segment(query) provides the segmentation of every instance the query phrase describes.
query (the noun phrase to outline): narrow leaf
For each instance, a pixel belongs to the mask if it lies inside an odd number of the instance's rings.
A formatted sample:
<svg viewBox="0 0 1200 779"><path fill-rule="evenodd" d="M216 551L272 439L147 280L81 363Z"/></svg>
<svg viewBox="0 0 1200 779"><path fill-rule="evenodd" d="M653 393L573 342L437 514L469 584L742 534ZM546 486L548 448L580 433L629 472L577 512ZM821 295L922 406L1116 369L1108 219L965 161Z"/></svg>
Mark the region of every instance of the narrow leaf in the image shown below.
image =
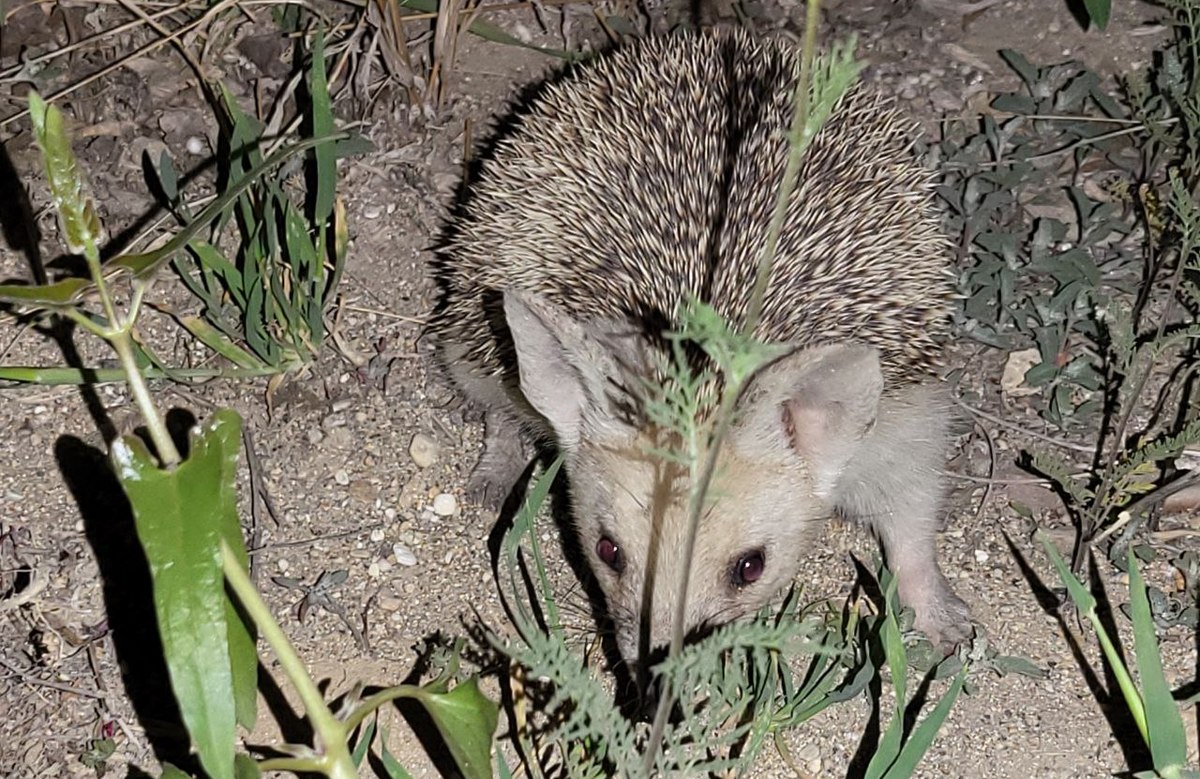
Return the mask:
<svg viewBox="0 0 1200 779"><path fill-rule="evenodd" d="M1187 745L1182 719L1164 675L1160 650L1155 631L1155 625L1147 595L1147 589L1132 549L1127 552L1131 617L1133 622L1135 655L1145 708L1150 750L1155 768L1161 770L1171 766L1184 766L1187 756Z"/></svg>
<svg viewBox="0 0 1200 779"><path fill-rule="evenodd" d="M952 708L967 679L968 668L964 665L945 694L941 698L930 713L915 727L900 754L884 775L888 779L905 779L913 774L917 765L928 750Z"/></svg>
<svg viewBox="0 0 1200 779"><path fill-rule="evenodd" d="M256 368L263 367L263 363L234 343L226 336L203 319L192 316L178 318L180 324L205 345L239 367L244 368Z"/></svg>
<svg viewBox="0 0 1200 779"><path fill-rule="evenodd" d="M334 121L327 80L324 50L324 31L318 30L313 42L311 67L309 77L309 94L311 102L312 135L316 137L329 136L334 132ZM312 220L315 225L324 224L332 213L337 175L335 150L333 142L327 142L312 148L315 187Z"/></svg>

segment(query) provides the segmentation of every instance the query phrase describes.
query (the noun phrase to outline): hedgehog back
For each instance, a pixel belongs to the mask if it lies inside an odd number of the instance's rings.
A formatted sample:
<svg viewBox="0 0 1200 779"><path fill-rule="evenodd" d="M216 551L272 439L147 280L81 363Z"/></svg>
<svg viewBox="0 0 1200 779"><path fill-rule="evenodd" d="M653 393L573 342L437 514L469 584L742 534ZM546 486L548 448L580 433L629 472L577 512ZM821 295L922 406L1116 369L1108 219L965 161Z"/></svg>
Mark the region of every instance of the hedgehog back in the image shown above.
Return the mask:
<svg viewBox="0 0 1200 779"><path fill-rule="evenodd" d="M432 327L439 337L465 345L465 358L475 370L496 375L511 369L513 357L499 309L499 291L513 287L537 292L580 317L629 317L642 322L667 323L690 292L736 322L744 316L786 163L799 54L784 42L756 41L740 32L644 39L592 61L549 86L519 116L482 167L438 260L444 299ZM879 348L886 371L895 378L916 379L936 367L953 294L947 247L931 202L932 174L912 154L911 126L880 96L858 85L846 95L806 151L781 235L758 335L767 340L805 345L857 339Z"/></svg>

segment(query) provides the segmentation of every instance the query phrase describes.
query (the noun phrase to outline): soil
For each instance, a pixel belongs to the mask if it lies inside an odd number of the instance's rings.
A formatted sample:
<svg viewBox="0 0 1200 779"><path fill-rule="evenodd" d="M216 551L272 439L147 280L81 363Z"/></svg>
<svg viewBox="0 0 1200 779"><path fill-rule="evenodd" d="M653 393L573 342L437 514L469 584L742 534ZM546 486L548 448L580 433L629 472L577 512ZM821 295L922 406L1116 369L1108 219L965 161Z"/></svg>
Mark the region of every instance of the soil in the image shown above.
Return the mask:
<svg viewBox="0 0 1200 779"><path fill-rule="evenodd" d="M419 672L420 644L432 635L462 635L477 622L506 630L487 546L497 515L467 502L462 488L480 449L480 426L434 371L421 331L434 297L426 262L463 168L463 145L482 136L518 90L547 74L556 62L537 52L464 35L440 108L410 111L401 88L388 89L370 102L346 97L340 108L375 145L374 152L343 162L341 186L353 238L334 326L338 337L311 368L269 393L266 380L153 385L158 406L206 419L217 406L234 407L244 418L275 520L256 504L258 585L329 696L344 694L356 681L393 684ZM104 442L140 424L122 385L86 386L7 386L0 398L0 664L0 776L93 776L84 759L96 738L113 738L108 775L158 773L158 761L180 747L155 643L143 561L119 490L104 464ZM1027 403L1002 399L999 387L1004 355L965 343L957 347L964 396L988 415L956 443L941 554L953 582L993 644L1046 670L1043 678L978 673L915 775L922 777L1100 777L1146 766L1101 663L1093 633L1043 605L1054 574L1030 535L1041 526L1068 538L1061 503L1011 463L1021 447L1046 444L1019 431L1044 429ZM1042 64L1076 58L1111 78L1145 65L1166 34L1158 8L1118 1L1107 32L1083 32L1063 2L1011 0L968 14L946 4L843 0L828 4L825 21L833 35L857 34L870 78L894 92L931 133L944 116L970 116L1017 81L996 52L1009 47ZM117 236L154 209L141 169L142 152L169 151L180 170L191 170L211 154L215 124L177 50L162 46L61 99L106 227ZM0 279L29 279L31 250L48 262L62 251L26 118L1 124L0 209L6 240L0 250ZM870 706L862 697L826 712L785 737L792 763L770 749L749 776L844 777L867 728ZM223 21L220 35L184 39L188 48L243 97L281 82L270 17L259 8L254 23ZM0 68L63 45L81 34L128 20L115 5L45 8L16 2L0 32ZM7 315L0 322L0 365L112 364L102 344ZM869 560L874 545L859 528L835 524L799 581L814 597L846 598L856 581L851 556ZM560 48L604 40L589 7L570 7L570 40L559 35L562 10L547 6L548 34L529 8L489 13L486 18L515 34ZM81 48L68 67L34 76L39 86L67 84L153 38L135 30ZM1178 689L1196 679L1195 637L1178 629L1163 634L1168 682ZM404 720L389 712L392 750L417 778L440 775ZM201 354L164 317L151 316L142 335L178 365ZM804 9L792 0L754 8L759 26L799 29ZM586 601L563 568L569 618L581 632L593 629ZM310 587L335 570L348 573L300 616L305 590L279 584L279 576ZM171 278L157 285L157 299L189 311L196 306ZM1114 568L1103 562L1096 569L1116 606L1123 585ZM20 232L22 194L27 188L38 236ZM417 435L433 443L432 462L419 467L410 451ZM247 744L272 744L277 726L263 723ZM296 724L276 694L268 721ZM248 523L252 512L248 480L243 472L241 504ZM0 109L8 117L22 105L10 97ZM269 652L263 668L280 679ZM1149 576L1171 577L1165 565Z"/></svg>

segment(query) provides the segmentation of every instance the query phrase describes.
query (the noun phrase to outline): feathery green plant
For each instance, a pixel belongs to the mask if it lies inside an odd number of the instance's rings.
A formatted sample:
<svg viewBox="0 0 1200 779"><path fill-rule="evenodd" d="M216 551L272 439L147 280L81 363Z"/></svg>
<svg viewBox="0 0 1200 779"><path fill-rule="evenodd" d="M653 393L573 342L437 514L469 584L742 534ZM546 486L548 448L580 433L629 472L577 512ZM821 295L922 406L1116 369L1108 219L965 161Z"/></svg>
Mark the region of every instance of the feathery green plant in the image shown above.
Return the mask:
<svg viewBox="0 0 1200 779"><path fill-rule="evenodd" d="M1166 0L1177 21L1175 37L1150 72L1127 75L1121 96L1108 95L1097 76L1072 62L1041 69L1012 51L1003 54L1024 82L1023 92L998 97L992 104L1010 118L983 117L977 134L961 128L940 145L945 175L939 193L949 207L948 221L972 263L963 276L962 330L981 341L1005 349L1036 347L1040 361L1025 373L1024 383L1043 392L1042 417L1057 426L1085 431L1096 446L1089 462L1076 464L1044 449L1025 453L1025 465L1055 482L1079 531L1071 567L1078 572L1089 546L1120 533L1108 551L1119 566L1147 511L1180 486L1176 458L1200 440L1200 414L1195 381L1200 351L1200 212L1195 204L1200 182L1200 1ZM1107 181L1081 180L1084 167L1103 162L1113 170ZM1078 177L1064 188L1060 182L1061 162L1069 160Z"/></svg>

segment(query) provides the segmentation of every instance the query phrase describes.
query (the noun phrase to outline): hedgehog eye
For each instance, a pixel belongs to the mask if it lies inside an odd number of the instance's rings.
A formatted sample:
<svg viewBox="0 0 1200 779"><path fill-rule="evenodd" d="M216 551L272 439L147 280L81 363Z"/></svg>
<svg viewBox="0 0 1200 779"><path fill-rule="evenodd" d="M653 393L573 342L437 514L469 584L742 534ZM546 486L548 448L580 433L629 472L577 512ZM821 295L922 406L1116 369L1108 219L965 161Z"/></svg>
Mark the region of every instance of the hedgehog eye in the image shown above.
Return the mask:
<svg viewBox="0 0 1200 779"><path fill-rule="evenodd" d="M740 557L736 562L731 572L731 579L734 586L740 588L755 582L761 577L765 569L765 556L762 550L755 550Z"/></svg>
<svg viewBox="0 0 1200 779"><path fill-rule="evenodd" d="M602 536L596 546L596 554L608 567L618 574L622 573L625 567L625 557L621 549L612 539L607 536Z"/></svg>

